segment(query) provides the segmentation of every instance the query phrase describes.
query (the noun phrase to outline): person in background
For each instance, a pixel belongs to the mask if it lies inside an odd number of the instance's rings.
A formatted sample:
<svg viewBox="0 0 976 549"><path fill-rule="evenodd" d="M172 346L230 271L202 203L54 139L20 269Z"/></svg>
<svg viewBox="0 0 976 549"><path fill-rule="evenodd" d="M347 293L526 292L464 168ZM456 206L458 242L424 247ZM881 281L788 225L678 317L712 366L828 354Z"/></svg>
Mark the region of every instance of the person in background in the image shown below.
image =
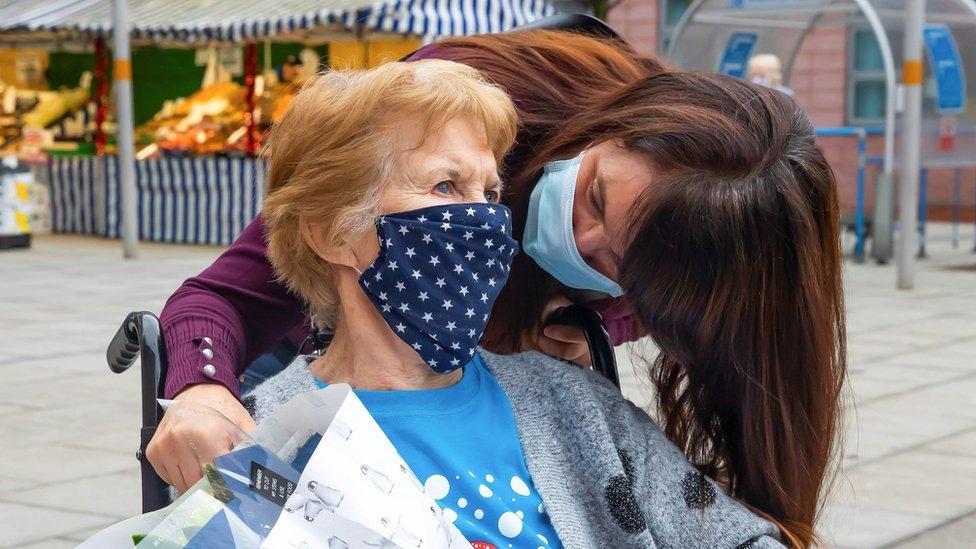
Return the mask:
<svg viewBox="0 0 976 549"><path fill-rule="evenodd" d="M519 116L519 132L500 172L507 184L501 202L511 209L514 235L526 252L515 257L509 282L499 296L480 343L490 352L505 354L534 350L582 363L588 351L579 332L545 324L552 309L575 300L603 314L614 345L648 335L662 351L649 366L662 430L701 472L716 479L731 495L779 525L785 540L796 547L812 544L817 514L829 482L839 432L840 394L847 368L836 181L815 142L809 118L788 96L747 82L718 76L674 71L656 59L638 55L621 42L550 30L528 30L445 40L422 48L408 59L446 58L472 67L512 96ZM247 431L254 422L238 399L239 376L254 358L287 335L300 342L308 332L303 302L278 280L268 260L263 215L205 272L189 280L171 297L161 314L170 364L166 394L215 407ZM188 483L198 476L199 463L173 452L190 435L212 440L211 456L223 452L220 433L199 432L199 425L166 416L146 453L154 465L189 470ZM689 505L697 505L696 483L689 483Z"/></svg>
<svg viewBox="0 0 976 549"><path fill-rule="evenodd" d="M764 53L752 56L748 61L747 70L747 79L753 83L775 89L790 96L794 96L794 90L782 85L783 80L781 59L774 54Z"/></svg>

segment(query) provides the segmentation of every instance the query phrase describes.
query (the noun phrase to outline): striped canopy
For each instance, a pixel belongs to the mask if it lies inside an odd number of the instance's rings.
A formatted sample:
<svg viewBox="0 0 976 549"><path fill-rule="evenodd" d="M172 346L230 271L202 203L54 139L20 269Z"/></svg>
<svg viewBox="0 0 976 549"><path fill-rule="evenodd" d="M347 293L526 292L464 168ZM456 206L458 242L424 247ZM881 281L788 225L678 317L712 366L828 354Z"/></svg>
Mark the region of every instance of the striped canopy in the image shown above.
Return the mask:
<svg viewBox="0 0 976 549"><path fill-rule="evenodd" d="M238 42L270 38L328 27L415 35L430 40L440 37L501 32L554 13L552 5L545 0L193 0L127 0L133 38L138 40L187 43ZM7 0L0 3L0 33L44 32L90 34L109 34L112 26L112 0Z"/></svg>

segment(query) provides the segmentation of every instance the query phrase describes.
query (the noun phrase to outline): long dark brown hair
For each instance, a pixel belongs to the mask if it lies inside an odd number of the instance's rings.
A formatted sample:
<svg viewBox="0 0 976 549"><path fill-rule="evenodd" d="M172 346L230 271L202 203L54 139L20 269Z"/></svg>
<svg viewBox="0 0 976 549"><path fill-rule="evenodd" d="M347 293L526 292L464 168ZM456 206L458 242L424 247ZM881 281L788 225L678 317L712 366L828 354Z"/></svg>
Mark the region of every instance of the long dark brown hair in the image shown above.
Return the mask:
<svg viewBox="0 0 976 549"><path fill-rule="evenodd" d="M511 40L466 38L480 55L457 60L473 65L513 94L532 138L509 165L511 195L505 200L513 209L516 234L521 234L529 195L545 161L571 157L593 143L613 138L646 155L656 177L632 207L628 248L619 269L619 280L638 316L661 351L651 366L661 427L701 470L720 481L732 495L778 524L791 546L808 546L814 539L813 528L830 472L838 432L840 394L846 370L846 346L835 178L814 140L810 119L790 98L778 92L726 77L675 71L620 48L622 64L606 79L607 60L599 58L586 64L604 68L591 79L549 75L549 70L575 70L593 51L578 46L595 40L554 33L567 47L556 51L546 37L542 54L534 49L536 31L510 35ZM558 285L522 253L495 308L484 344L499 353L516 351L521 331L537 329L542 308ZM567 56L559 64L545 56ZM525 92L539 95L524 102Z"/></svg>

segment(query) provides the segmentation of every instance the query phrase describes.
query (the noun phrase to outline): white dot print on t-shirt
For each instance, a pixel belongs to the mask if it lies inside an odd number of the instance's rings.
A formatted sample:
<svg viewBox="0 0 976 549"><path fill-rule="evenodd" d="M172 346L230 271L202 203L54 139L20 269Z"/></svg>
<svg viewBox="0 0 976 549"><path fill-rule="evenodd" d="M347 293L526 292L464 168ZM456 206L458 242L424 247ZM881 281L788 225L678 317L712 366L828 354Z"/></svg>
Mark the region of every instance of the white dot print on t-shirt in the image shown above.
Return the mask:
<svg viewBox="0 0 976 549"><path fill-rule="evenodd" d="M458 516L454 510L450 508L444 508L443 513L444 518L449 522L453 523L457 520Z"/></svg>
<svg viewBox="0 0 976 549"><path fill-rule="evenodd" d="M487 498L491 497L493 494L492 490L483 484L480 484L478 488L479 492L479 493L482 497Z"/></svg>
<svg viewBox="0 0 976 549"><path fill-rule="evenodd" d="M484 516L484 511L481 509L476 509L473 514L474 515L476 519L481 520Z"/></svg>
<svg viewBox="0 0 976 549"><path fill-rule="evenodd" d="M435 474L428 477L424 484L424 492L435 500L440 500L447 496L450 490L450 484L445 476L437 474Z"/></svg>
<svg viewBox="0 0 976 549"><path fill-rule="evenodd" d="M466 507L468 503L466 498L459 498L457 502L458 507L462 509Z"/></svg>
<svg viewBox="0 0 976 549"><path fill-rule="evenodd" d="M521 532L523 528L523 520L517 515L510 511L505 511L500 517L498 521L498 528L500 533L506 537L511 538L517 537Z"/></svg>
<svg viewBox="0 0 976 549"><path fill-rule="evenodd" d="M530 495L530 491L526 483L518 476L513 476L510 481L510 486L513 491L517 494L526 497Z"/></svg>
<svg viewBox="0 0 976 549"><path fill-rule="evenodd" d="M485 477L485 480L489 483L493 483L494 481L494 479L493 475L489 474L488 473Z"/></svg>

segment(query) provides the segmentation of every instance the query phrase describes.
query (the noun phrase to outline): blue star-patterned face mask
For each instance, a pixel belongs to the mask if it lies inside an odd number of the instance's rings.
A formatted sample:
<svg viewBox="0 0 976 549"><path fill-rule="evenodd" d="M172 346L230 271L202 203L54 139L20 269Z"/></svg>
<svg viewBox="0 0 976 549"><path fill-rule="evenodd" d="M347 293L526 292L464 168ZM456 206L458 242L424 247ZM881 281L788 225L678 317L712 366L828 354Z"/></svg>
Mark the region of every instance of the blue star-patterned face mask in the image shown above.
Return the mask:
<svg viewBox="0 0 976 549"><path fill-rule="evenodd" d="M511 236L511 215L507 208L498 204L451 204L386 215L379 218L376 225L380 246L379 256L360 276L359 283L395 334L413 348L434 371L446 373L465 365L473 355L487 323L493 303L507 279L518 244Z"/></svg>

